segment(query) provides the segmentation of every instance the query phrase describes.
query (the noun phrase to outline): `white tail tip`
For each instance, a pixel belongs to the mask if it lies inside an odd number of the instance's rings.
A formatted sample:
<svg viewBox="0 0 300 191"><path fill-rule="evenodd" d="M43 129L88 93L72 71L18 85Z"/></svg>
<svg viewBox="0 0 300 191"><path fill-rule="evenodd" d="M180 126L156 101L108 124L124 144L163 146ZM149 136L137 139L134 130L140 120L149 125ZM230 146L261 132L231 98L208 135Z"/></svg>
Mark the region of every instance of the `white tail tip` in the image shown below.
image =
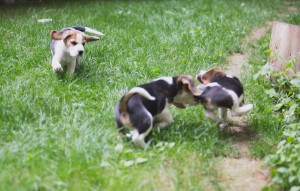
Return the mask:
<svg viewBox="0 0 300 191"><path fill-rule="evenodd" d="M146 98L150 100L155 100L156 98L152 96L144 89L140 87L135 87L131 89L128 93L137 93Z"/></svg>
<svg viewBox="0 0 300 191"><path fill-rule="evenodd" d="M87 32L101 36L103 36L105 35L101 32L95 30L88 27L85 27L85 32Z"/></svg>

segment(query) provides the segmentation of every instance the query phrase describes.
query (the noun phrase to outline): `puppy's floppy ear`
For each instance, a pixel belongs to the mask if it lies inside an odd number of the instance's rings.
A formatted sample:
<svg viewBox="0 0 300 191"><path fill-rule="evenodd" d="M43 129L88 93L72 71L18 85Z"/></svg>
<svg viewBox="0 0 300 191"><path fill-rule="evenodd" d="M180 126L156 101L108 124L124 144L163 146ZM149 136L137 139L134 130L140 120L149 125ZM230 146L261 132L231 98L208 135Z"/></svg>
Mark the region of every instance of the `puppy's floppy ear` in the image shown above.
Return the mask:
<svg viewBox="0 0 300 191"><path fill-rule="evenodd" d="M99 38L95 36L91 36L84 34L84 38L86 41L87 42L95 41L99 40Z"/></svg>
<svg viewBox="0 0 300 191"><path fill-rule="evenodd" d="M63 33L61 32L55 31L57 30L52 30L50 33L51 38L54 40L62 40L63 38Z"/></svg>
<svg viewBox="0 0 300 191"><path fill-rule="evenodd" d="M202 81L205 83L203 84L209 83L213 81L218 78L226 76L226 75L221 69L217 68L214 68L208 71L202 76Z"/></svg>
<svg viewBox="0 0 300 191"><path fill-rule="evenodd" d="M220 69L219 68L216 68L212 69L213 76L212 74L212 76L216 78L221 77L222 77L226 76L225 72L224 72Z"/></svg>
<svg viewBox="0 0 300 191"><path fill-rule="evenodd" d="M191 92L194 96L199 96L201 95L201 91L199 90L195 87L194 82L192 76L186 75L182 76L180 76L179 79L182 83L183 85L186 89L187 90Z"/></svg>
<svg viewBox="0 0 300 191"><path fill-rule="evenodd" d="M227 75L222 71L217 71L214 76L216 78L223 77Z"/></svg>
<svg viewBox="0 0 300 191"><path fill-rule="evenodd" d="M61 31L59 32L55 30L52 30L50 33L51 38L54 40L64 40L65 44L69 38L75 33L74 30Z"/></svg>
<svg viewBox="0 0 300 191"><path fill-rule="evenodd" d="M67 34L63 35L63 40L66 45L68 41L72 36L72 34L70 33L65 33Z"/></svg>

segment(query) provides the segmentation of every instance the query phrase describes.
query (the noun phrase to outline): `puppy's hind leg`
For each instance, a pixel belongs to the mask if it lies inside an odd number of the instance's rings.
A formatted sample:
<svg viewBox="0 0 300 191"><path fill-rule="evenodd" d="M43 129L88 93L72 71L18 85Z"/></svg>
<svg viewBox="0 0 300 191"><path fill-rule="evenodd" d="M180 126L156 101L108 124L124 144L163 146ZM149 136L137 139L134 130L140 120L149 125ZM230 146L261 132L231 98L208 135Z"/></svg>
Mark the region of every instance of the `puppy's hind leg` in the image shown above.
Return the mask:
<svg viewBox="0 0 300 191"><path fill-rule="evenodd" d="M136 145L143 149L146 149L147 147L147 143L146 145L145 139L150 132L152 128L152 124L145 132L141 133L137 130L134 131L132 138L132 140L134 143Z"/></svg>
<svg viewBox="0 0 300 191"><path fill-rule="evenodd" d="M146 149L147 147L147 143L146 145L145 139L150 132L152 128L152 125L153 119L150 113L149 113L148 117L144 117L146 118L140 120L136 125L136 129L134 133L133 132L132 140L135 144L141 148Z"/></svg>
<svg viewBox="0 0 300 191"><path fill-rule="evenodd" d="M219 118L221 122L220 126L219 124L220 129L222 129L226 127L227 125L226 121L227 113L227 108L218 108L219 112Z"/></svg>
<svg viewBox="0 0 300 191"><path fill-rule="evenodd" d="M132 140L134 143L134 144L143 149L146 149L148 145L146 144L145 139L150 132L152 128L152 126L145 132L140 134L138 131L139 130L135 130L133 133Z"/></svg>
<svg viewBox="0 0 300 191"><path fill-rule="evenodd" d="M205 110L206 112L205 111L205 116L209 118L215 122L219 123L220 122L219 118L215 115L214 111L209 110Z"/></svg>
<svg viewBox="0 0 300 191"><path fill-rule="evenodd" d="M169 110L167 105L162 112L158 115L155 118L155 122L156 120L158 122L157 126L161 129L165 128L168 125L173 121L173 118L169 111Z"/></svg>
<svg viewBox="0 0 300 191"><path fill-rule="evenodd" d="M73 62L68 65L68 70L70 74L73 74L75 70L76 62L76 61Z"/></svg>

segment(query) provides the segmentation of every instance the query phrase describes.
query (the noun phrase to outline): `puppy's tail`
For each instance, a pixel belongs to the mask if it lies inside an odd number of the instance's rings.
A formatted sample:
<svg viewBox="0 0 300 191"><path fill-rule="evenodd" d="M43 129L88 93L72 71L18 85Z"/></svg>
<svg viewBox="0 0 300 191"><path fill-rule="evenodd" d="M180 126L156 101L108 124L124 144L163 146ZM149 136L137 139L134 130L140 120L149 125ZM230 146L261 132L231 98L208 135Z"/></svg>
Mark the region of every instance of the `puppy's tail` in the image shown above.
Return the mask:
<svg viewBox="0 0 300 191"><path fill-rule="evenodd" d="M79 31L83 32L87 32L101 36L103 36L105 35L101 32L94 29L92 29L88 27L82 26L72 26L74 27L70 27L72 28Z"/></svg>
<svg viewBox="0 0 300 191"><path fill-rule="evenodd" d="M128 100L135 94L138 94L149 100L155 100L156 98L152 96L144 89L140 87L134 87L123 96L119 104L119 110L121 121L126 122L128 122L129 118L128 119L127 104Z"/></svg>
<svg viewBox="0 0 300 191"><path fill-rule="evenodd" d="M248 105L244 105L236 109L234 112L235 115L240 115L244 114L248 112L253 108L253 104L246 104Z"/></svg>
<svg viewBox="0 0 300 191"><path fill-rule="evenodd" d="M134 94L138 94L149 100L155 100L155 97L151 96L144 88L139 87L135 87L133 88L124 95L120 102L120 113L122 112L126 112L127 102Z"/></svg>

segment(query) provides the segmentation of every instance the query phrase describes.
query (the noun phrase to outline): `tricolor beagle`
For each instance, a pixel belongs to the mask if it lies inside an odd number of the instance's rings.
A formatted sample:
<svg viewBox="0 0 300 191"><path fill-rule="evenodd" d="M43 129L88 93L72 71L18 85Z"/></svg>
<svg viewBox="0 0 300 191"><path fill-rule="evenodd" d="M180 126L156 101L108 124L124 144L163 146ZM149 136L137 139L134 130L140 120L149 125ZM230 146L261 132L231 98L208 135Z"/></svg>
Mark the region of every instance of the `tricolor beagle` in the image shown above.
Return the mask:
<svg viewBox="0 0 300 191"><path fill-rule="evenodd" d="M206 116L210 118L215 121L220 123L220 128L224 128L226 125L227 109L230 109L233 115L241 115L248 112L253 108L252 104L243 105L244 101L243 95L244 91L243 86L237 77L226 75L224 72L217 68L213 68L212 70L206 71L203 70L198 73L196 77L200 83L200 87L203 91L201 95L198 98L203 105L206 111ZM219 117L216 116L214 112L217 108L219 111Z"/></svg>
<svg viewBox="0 0 300 191"><path fill-rule="evenodd" d="M172 122L172 117L168 110L168 104L172 104L180 108L185 108L186 105L194 105L198 103L196 96L200 96L200 91L195 88L192 76L184 75L180 75L175 77L164 77L156 79L152 82L135 87L126 93L121 99L115 110L115 118L117 125L121 133L125 134L125 130L123 127L133 128L133 132L132 139L135 144L142 148L146 147L145 139L150 132L155 122L159 128L163 128Z"/></svg>
<svg viewBox="0 0 300 191"><path fill-rule="evenodd" d="M62 65L68 65L68 71L72 74L74 73L76 64L79 64L79 56L83 56L84 52L84 46L86 42L95 41L100 39L95 36L90 36L85 34L84 32L89 32L101 36L105 35L104 34L93 29L87 27L77 26L73 26L75 27L65 28L60 31L52 30L50 33L52 40L50 48L52 53L52 68L54 72L59 72L63 70Z"/></svg>

